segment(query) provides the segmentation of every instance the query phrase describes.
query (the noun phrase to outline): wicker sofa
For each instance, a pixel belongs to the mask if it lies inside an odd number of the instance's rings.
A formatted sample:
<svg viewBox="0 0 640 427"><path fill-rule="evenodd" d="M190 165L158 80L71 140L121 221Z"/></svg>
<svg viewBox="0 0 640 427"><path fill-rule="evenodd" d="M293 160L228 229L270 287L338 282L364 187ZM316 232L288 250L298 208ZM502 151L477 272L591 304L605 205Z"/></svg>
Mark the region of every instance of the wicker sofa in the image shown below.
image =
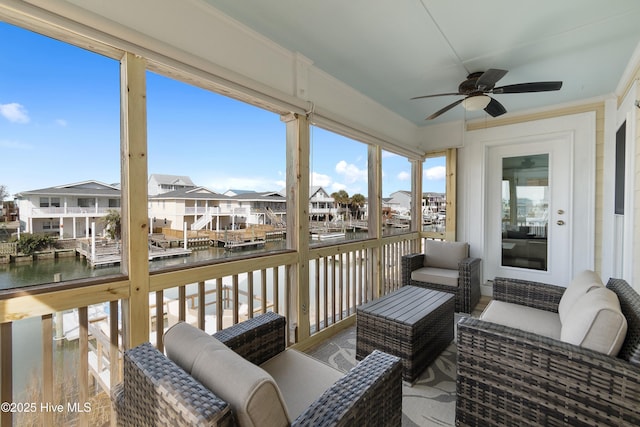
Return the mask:
<svg viewBox="0 0 640 427"><path fill-rule="evenodd" d="M412 285L450 293L455 296L455 312L471 313L481 297L480 284L480 258L469 257L469 245L464 242L450 242L431 240L426 240L424 253L415 253L402 256L401 263L402 286Z"/></svg>
<svg viewBox="0 0 640 427"><path fill-rule="evenodd" d="M112 392L112 402L117 418L117 424L125 426L269 426L291 425L295 426L400 425L402 413L402 387L400 359L377 350L344 375L331 367L294 350L285 349L285 317L270 312L215 333L213 338L198 329L183 323L174 326L165 333L166 356L147 342L125 352L124 359L124 381L116 386ZM322 388L319 397L300 408L309 398L309 389L318 389L319 384ZM259 378L246 388L247 381L257 371ZM310 378L311 373L323 373L321 378Z"/></svg>
<svg viewBox="0 0 640 427"><path fill-rule="evenodd" d="M640 425L640 296L622 279L610 279L606 286L617 295L627 326L626 336L616 357L534 333L470 317L462 319L457 325L457 347L458 353L456 425L489 426L522 425L621 426ZM536 282L502 278L495 278L493 299L522 305L556 313L565 288Z"/></svg>

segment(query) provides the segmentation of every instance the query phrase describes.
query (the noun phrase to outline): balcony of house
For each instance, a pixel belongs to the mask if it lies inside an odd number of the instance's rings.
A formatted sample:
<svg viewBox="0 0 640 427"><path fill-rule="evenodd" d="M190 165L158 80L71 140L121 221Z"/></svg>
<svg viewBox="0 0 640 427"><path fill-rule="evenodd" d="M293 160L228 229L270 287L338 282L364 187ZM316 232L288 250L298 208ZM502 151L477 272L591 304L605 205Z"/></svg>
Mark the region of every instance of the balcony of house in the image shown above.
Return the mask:
<svg viewBox="0 0 640 427"><path fill-rule="evenodd" d="M122 382L126 373L123 369L123 354L132 333L144 334L142 341L148 341L160 351L164 351L164 333L178 322L184 321L210 334L269 312L278 313L286 319L286 345L319 357L316 352L338 332L354 334L356 308L401 287L400 258L422 241L418 233L381 239L372 239L312 249L303 269L297 262L298 254L292 251L208 265L191 271L163 271L149 276L149 293L141 296L145 308L137 313L140 319L127 324L134 298L130 293L130 278L122 277L95 284L63 290L50 285L36 292L18 292L3 300L1 305L2 323L0 330L2 378L2 401L20 403L27 399L37 403L37 411L3 411L3 425L76 423L80 425L101 425L116 415L111 412L110 394L115 384ZM56 361L63 355L77 361L70 372L62 370ZM39 350L33 356L38 362L23 362L25 346L36 345ZM40 410L41 401L64 407L62 412ZM301 271L306 271L298 289L287 286Z"/></svg>
<svg viewBox="0 0 640 427"><path fill-rule="evenodd" d="M43 207L33 208L31 211L31 217L36 218L46 218L54 216L61 217L90 217L105 216L111 211L116 211L120 212L120 207L113 207L93 206L89 207L69 206L62 206L60 207Z"/></svg>

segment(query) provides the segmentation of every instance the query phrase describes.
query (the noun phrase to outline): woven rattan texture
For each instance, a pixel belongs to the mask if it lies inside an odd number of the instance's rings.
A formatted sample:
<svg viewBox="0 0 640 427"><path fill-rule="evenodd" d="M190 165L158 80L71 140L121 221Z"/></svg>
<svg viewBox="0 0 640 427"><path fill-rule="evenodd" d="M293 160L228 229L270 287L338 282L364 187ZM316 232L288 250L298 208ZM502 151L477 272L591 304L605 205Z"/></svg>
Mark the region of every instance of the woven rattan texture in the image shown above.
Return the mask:
<svg viewBox="0 0 640 427"><path fill-rule="evenodd" d="M119 385L113 392L119 426L174 426L178 425L211 426L231 426L235 424L229 405L194 379L150 344L146 343L125 352L124 361L124 375L126 382L126 387Z"/></svg>
<svg viewBox="0 0 640 427"><path fill-rule="evenodd" d="M402 391L401 366L399 358L379 351L375 351L357 365L346 375L339 380L294 421L292 426L307 426L311 427L334 426L373 426L390 427L401 426L402 410Z"/></svg>
<svg viewBox="0 0 640 427"><path fill-rule="evenodd" d="M285 330L286 326L286 321L284 317L272 312L267 313L234 325L215 333L213 336L243 357L253 363L259 365L274 356L285 350L286 344Z"/></svg>
<svg viewBox="0 0 640 427"><path fill-rule="evenodd" d="M237 421L229 405L203 386L147 342L125 353L124 382L117 385L112 393L112 399L119 426L235 426ZM401 364L399 358L380 352L375 352L346 374L294 421L293 425L310 426L341 426L362 425L399 426L402 415L402 389ZM216 333L215 336L243 356L253 361L267 359L285 349L286 318L275 313L267 313Z"/></svg>
<svg viewBox="0 0 640 427"><path fill-rule="evenodd" d="M613 357L542 336L472 318L464 318L457 325L457 346L458 354L457 381L456 424L463 426L501 426L524 425L549 426L640 426L640 368L620 358L628 356ZM624 281L610 281L608 286L617 293L629 324L629 340L636 342L623 350L631 354L637 354L638 315L640 311L640 298ZM544 283L529 288L531 297L544 292Z"/></svg>
<svg viewBox="0 0 640 427"><path fill-rule="evenodd" d="M458 286L454 287L446 285L411 280L411 272L424 266L424 260L425 254L420 253L405 255L401 259L402 282L403 286L412 285L444 292L451 293L455 296L455 312L471 313L481 297L480 286L480 264L481 260L478 258L466 258L460 261L458 268L459 272Z"/></svg>
<svg viewBox="0 0 640 427"><path fill-rule="evenodd" d="M403 380L413 382L422 372L449 344L453 339L454 307L454 300L453 295L419 287L404 287L386 296L386 302L396 304L403 310L411 304L418 304L418 318L409 323L387 315L382 315L378 310L370 309L367 305L357 308L356 357L359 361L376 349L384 351L401 358L403 367ZM425 302L433 299L437 301L431 304ZM405 292L413 288L411 293Z"/></svg>

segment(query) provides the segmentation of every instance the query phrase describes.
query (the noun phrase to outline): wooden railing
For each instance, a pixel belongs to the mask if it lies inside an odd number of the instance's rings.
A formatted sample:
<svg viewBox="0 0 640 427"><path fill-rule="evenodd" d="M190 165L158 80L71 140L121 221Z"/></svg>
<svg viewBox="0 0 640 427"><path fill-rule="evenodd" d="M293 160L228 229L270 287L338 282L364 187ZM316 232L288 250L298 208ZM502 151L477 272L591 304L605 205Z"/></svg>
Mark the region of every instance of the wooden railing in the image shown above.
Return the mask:
<svg viewBox="0 0 640 427"><path fill-rule="evenodd" d="M127 297L130 283L125 278L101 284L31 295L27 293L0 300L0 313L3 322L0 326L0 371L2 378L0 401L12 404L0 413L1 425L103 425L111 420L109 389L122 379L123 326L128 320L123 314L122 303ZM211 265L196 266L174 271L154 272L150 274L149 315L149 339L162 351L164 330L179 321L186 321L210 333L267 311L275 311L286 316L291 329L287 331L288 343L296 342L297 321L288 285L291 281L290 273L299 260L300 253L291 251L250 259L239 259ZM353 319L357 306L401 286L400 259L419 239L418 233L311 248L308 253L309 277L309 320L312 338L329 327ZM33 346L33 339L42 342L35 347L42 349L42 362L32 371L26 372L25 341ZM30 378L23 391L13 390L13 383L23 383L25 378ZM28 322L30 334L25 336L23 322Z"/></svg>

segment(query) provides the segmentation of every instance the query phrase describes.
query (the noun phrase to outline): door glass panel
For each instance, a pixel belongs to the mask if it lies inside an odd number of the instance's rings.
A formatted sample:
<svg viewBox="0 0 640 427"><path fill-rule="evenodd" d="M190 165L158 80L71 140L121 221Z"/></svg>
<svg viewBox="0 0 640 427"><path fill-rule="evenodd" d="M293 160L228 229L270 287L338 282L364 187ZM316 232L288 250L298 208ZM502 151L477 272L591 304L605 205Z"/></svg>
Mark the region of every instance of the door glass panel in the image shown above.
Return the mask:
<svg viewBox="0 0 640 427"><path fill-rule="evenodd" d="M549 154L544 154L512 157L506 157L502 159L502 266L523 268L547 271L547 239L549 204Z"/></svg>

